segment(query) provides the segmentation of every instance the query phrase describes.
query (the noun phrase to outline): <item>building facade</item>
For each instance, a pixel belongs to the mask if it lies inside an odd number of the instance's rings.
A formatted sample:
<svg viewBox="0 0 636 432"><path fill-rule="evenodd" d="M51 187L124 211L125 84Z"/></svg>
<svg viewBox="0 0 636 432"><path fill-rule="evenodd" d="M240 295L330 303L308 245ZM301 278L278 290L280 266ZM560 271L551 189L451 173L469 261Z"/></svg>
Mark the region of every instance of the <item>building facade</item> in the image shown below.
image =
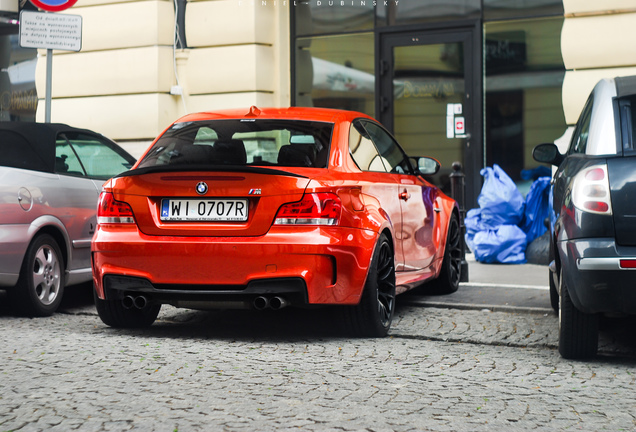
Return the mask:
<svg viewBox="0 0 636 432"><path fill-rule="evenodd" d="M474 205L481 186L480 168L498 163L523 188L529 184L535 164L530 154L537 143L557 141L576 120L592 86L602 77L636 74L636 51L629 46L636 30L636 0L288 0L80 0L65 13L83 16L82 50L78 52L53 51L52 98L51 120L91 128L113 138L139 156L148 143L175 119L187 112L251 106L318 106L358 110L376 117L391 131L410 154L436 156L445 168L434 181L446 188L452 162L462 162L467 178L468 207ZM46 51L19 48L17 14L21 5L2 0L0 23L0 119L9 120L44 119Z"/></svg>

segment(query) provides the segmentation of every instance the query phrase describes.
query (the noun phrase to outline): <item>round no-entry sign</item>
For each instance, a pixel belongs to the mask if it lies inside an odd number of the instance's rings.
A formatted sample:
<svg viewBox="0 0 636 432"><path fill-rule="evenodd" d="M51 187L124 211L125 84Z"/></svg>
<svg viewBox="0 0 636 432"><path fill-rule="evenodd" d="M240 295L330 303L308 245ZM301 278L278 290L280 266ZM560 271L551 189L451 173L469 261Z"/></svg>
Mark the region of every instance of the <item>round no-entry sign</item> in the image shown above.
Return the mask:
<svg viewBox="0 0 636 432"><path fill-rule="evenodd" d="M41 9L52 12L56 12L64 10L74 5L78 0L30 0L32 4Z"/></svg>

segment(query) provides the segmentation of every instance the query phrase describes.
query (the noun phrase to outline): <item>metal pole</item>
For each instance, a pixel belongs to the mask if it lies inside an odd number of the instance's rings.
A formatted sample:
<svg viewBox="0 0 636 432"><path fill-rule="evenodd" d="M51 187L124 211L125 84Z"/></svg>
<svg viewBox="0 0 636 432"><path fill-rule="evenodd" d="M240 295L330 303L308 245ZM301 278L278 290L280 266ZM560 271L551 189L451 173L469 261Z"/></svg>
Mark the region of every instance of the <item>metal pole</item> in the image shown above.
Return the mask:
<svg viewBox="0 0 636 432"><path fill-rule="evenodd" d="M52 49L47 49L46 80L45 110L45 122L50 124L51 120L51 108L52 90L51 92L52 84Z"/></svg>

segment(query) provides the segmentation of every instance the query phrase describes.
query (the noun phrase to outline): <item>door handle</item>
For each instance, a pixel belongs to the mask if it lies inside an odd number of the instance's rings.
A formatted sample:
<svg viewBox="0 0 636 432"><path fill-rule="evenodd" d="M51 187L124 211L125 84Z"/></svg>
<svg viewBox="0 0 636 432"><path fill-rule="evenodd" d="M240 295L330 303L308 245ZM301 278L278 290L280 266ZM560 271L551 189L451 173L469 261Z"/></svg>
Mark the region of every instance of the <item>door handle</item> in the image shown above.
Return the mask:
<svg viewBox="0 0 636 432"><path fill-rule="evenodd" d="M405 201L406 201L411 198L410 197L411 195L406 191L400 193L399 198Z"/></svg>
<svg viewBox="0 0 636 432"><path fill-rule="evenodd" d="M439 207L435 207L437 206L433 207L434 212L439 213L443 210Z"/></svg>

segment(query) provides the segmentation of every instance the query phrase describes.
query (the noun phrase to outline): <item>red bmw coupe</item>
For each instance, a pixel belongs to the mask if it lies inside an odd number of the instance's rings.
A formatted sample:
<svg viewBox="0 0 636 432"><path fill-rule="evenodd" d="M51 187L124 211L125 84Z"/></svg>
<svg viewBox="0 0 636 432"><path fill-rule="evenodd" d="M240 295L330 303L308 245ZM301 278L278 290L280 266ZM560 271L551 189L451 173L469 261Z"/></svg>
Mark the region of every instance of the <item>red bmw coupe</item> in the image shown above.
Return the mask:
<svg viewBox="0 0 636 432"><path fill-rule="evenodd" d="M394 312L396 294L428 282L439 292L454 292L459 286L463 247L457 203L423 178L436 173L441 165L433 158L407 156L392 136L375 119L358 112L308 108L248 109L189 114L166 128L132 169L104 183L98 206L98 223L91 247L96 307L102 322L114 327L138 327L153 324L162 304L194 309L233 308L278 309L288 306L339 305L350 332L360 336L381 337L388 333Z"/></svg>

